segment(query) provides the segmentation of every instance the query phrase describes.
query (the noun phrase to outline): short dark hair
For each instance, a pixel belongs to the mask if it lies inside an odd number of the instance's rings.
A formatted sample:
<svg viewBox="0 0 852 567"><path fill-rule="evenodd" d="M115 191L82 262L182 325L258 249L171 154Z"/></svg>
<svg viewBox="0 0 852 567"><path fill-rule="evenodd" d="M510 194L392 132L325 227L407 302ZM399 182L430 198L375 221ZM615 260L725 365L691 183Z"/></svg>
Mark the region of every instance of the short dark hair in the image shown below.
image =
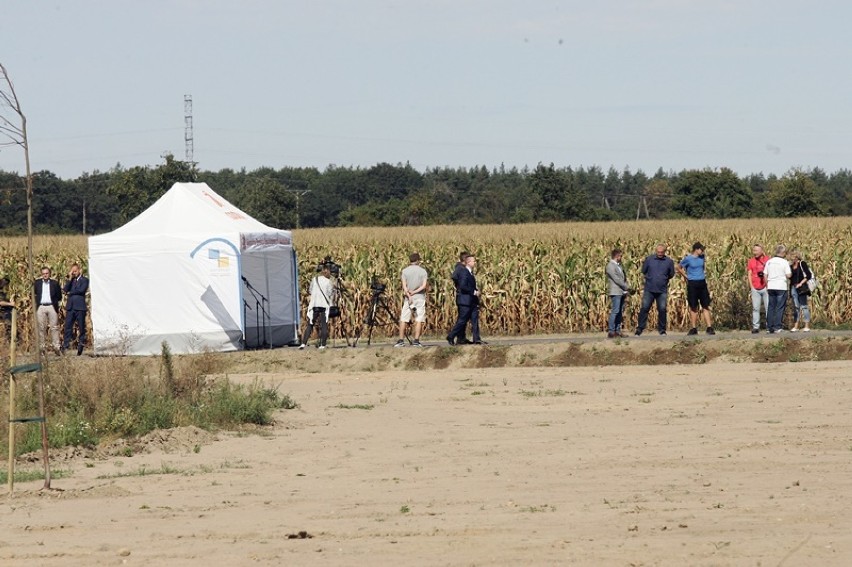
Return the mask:
<svg viewBox="0 0 852 567"><path fill-rule="evenodd" d="M415 252L408 257L411 263L419 262L421 259L419 253Z"/></svg>
<svg viewBox="0 0 852 567"><path fill-rule="evenodd" d="M700 250L704 251L705 249L704 245L703 244L699 242L695 242L692 247L692 251Z"/></svg>
<svg viewBox="0 0 852 567"><path fill-rule="evenodd" d="M459 260L460 262L464 262L469 255L470 257L470 253L467 251L462 251L459 255Z"/></svg>
<svg viewBox="0 0 852 567"><path fill-rule="evenodd" d="M623 253L623 250L619 248L616 248L611 251L611 258L613 258L613 259L618 255Z"/></svg>

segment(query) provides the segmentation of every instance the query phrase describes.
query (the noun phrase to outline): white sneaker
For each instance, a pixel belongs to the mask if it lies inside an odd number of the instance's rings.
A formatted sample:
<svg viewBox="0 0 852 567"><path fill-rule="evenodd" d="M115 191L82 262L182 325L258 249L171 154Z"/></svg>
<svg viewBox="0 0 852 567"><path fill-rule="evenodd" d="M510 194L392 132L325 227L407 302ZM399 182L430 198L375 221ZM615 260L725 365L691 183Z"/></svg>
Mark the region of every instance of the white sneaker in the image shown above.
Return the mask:
<svg viewBox="0 0 852 567"><path fill-rule="evenodd" d="M307 345L303 343L304 344L302 344L298 347L300 350L304 350L307 346Z"/></svg>
<svg viewBox="0 0 852 567"><path fill-rule="evenodd" d="M790 329L790 332L798 332L799 330L798 328L794 327Z"/></svg>
<svg viewBox="0 0 852 567"><path fill-rule="evenodd" d="M400 339L392 346L397 347L405 347L405 341L401 339Z"/></svg>
<svg viewBox="0 0 852 567"><path fill-rule="evenodd" d="M321 350L326 349L326 346L324 345L322 345L317 348Z"/></svg>
<svg viewBox="0 0 852 567"><path fill-rule="evenodd" d="M802 329L802 332L809 332L812 330L808 327L806 327Z"/></svg>

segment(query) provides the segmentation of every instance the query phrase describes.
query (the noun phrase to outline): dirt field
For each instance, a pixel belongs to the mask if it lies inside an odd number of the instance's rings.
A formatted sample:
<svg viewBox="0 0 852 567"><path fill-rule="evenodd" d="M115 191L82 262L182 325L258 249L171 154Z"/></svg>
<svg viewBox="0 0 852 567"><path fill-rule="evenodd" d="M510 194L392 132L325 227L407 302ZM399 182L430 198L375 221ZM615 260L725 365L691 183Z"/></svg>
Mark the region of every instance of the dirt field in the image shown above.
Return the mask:
<svg viewBox="0 0 852 567"><path fill-rule="evenodd" d="M38 493L41 481L18 484L13 499L3 498L0 565L763 565L850 565L852 558L852 365L849 361L764 363L734 363L716 359L704 364L653 366L461 368L410 370L410 363L371 372L334 371L246 373L231 379L272 381L301 404L299 409L280 412L278 425L259 434L207 433L190 429L154 435L146 439L146 450L131 457L69 458L54 465L72 473L52 483L64 492ZM339 353L327 351L307 354L335 361Z"/></svg>

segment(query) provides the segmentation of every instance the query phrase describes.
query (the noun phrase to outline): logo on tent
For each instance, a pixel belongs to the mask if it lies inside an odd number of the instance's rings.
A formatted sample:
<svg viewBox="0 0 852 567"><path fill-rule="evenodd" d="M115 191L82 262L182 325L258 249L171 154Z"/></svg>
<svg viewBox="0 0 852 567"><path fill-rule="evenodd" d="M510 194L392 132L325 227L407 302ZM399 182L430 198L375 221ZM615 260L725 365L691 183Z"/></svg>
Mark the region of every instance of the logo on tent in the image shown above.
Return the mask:
<svg viewBox="0 0 852 567"><path fill-rule="evenodd" d="M208 258L217 262L217 267L222 268L229 268L229 257L221 255L220 251L216 249L208 249Z"/></svg>

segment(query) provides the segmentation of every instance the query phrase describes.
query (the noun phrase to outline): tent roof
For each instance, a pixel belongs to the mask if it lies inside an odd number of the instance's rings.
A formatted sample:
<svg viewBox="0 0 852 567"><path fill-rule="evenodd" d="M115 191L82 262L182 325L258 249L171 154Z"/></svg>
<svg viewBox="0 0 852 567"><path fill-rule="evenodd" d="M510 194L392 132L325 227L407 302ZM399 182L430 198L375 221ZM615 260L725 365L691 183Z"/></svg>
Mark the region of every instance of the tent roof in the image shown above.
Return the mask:
<svg viewBox="0 0 852 567"><path fill-rule="evenodd" d="M242 234L285 233L289 241L290 232L270 227L253 218L220 196L205 183L175 183L160 199L132 220L112 232L91 238L97 239L108 236L126 237L163 235L161 234L236 233Z"/></svg>

